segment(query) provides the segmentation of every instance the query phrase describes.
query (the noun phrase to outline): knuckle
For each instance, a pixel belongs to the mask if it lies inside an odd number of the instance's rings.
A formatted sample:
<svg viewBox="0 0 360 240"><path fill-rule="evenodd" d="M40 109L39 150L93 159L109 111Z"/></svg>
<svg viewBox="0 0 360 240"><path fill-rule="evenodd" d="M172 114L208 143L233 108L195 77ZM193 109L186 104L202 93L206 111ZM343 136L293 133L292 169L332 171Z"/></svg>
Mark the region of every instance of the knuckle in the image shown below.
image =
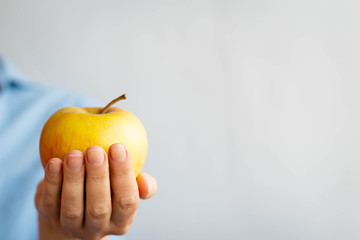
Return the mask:
<svg viewBox="0 0 360 240"><path fill-rule="evenodd" d="M83 184L84 180L83 177L74 176L68 175L70 176L66 176L64 180L64 182L65 182L70 185L72 186L76 186L80 184Z"/></svg>
<svg viewBox="0 0 360 240"><path fill-rule="evenodd" d="M105 181L106 179L107 181L107 175L105 171L102 172L94 174L96 173L94 173L92 174L87 176L87 180L88 180L95 183L101 183Z"/></svg>
<svg viewBox="0 0 360 240"><path fill-rule="evenodd" d="M118 202L118 206L120 209L127 210L136 210L138 206L138 204L139 198L138 193L133 193L126 196L121 197Z"/></svg>
<svg viewBox="0 0 360 240"><path fill-rule="evenodd" d="M61 216L63 221L67 222L71 222L77 219L82 218L82 211L78 210L80 209L72 208L64 208L66 209L62 209Z"/></svg>
<svg viewBox="0 0 360 240"><path fill-rule="evenodd" d="M90 208L88 211L89 217L96 220L102 220L106 218L110 215L110 207L106 206L97 206Z"/></svg>
<svg viewBox="0 0 360 240"><path fill-rule="evenodd" d="M119 166L114 167L116 166L111 166L112 168L112 174L116 175L114 176L118 178L127 177L131 172L131 171L130 167L126 166L122 166L118 167Z"/></svg>
<svg viewBox="0 0 360 240"><path fill-rule="evenodd" d="M84 180L84 177L82 176L74 176L69 174L69 175L66 176L64 180L66 182L70 185L75 186L81 184L83 184Z"/></svg>
<svg viewBox="0 0 360 240"><path fill-rule="evenodd" d="M59 180L56 178L50 177L49 174L46 174L44 180L46 184L51 185L57 185L59 184Z"/></svg>
<svg viewBox="0 0 360 240"><path fill-rule="evenodd" d="M42 208L43 212L48 213L54 210L56 206L56 203L53 201L52 200L49 196L44 195L41 201L41 210Z"/></svg>

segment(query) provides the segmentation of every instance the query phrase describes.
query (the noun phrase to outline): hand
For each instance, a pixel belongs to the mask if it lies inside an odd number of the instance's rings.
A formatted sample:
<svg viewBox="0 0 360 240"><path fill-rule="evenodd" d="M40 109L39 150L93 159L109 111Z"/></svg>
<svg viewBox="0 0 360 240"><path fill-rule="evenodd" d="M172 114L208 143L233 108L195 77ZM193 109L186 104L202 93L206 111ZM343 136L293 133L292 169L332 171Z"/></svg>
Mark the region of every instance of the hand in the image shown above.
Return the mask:
<svg viewBox="0 0 360 240"><path fill-rule="evenodd" d="M56 234L68 237L74 237L84 239L100 239L108 234L123 235L128 231L133 221L138 205L139 198L146 199L151 197L157 192L157 184L154 178L144 173L140 174L136 179L134 174L131 157L127 149L122 144L113 144L109 150L109 161L107 154L101 147L95 146L88 147L84 157L81 151L75 150L69 152L63 162L56 157L49 160L45 169L45 177L39 184L35 199L35 203L39 213L40 239L43 233L45 239L49 232L53 232L52 240Z"/></svg>

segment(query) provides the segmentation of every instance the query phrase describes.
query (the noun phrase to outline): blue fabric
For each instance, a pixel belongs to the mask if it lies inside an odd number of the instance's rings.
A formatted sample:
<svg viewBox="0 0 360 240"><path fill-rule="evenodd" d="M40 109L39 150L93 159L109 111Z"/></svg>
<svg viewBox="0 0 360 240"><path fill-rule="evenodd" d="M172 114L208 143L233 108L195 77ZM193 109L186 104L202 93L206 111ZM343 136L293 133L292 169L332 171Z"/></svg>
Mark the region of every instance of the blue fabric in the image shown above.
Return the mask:
<svg viewBox="0 0 360 240"><path fill-rule="evenodd" d="M37 214L34 203L34 197L37 184L43 177L44 173L40 160L38 147L41 130L47 119L56 111L61 108L69 106L99 106L94 100L67 90L55 89L24 81L24 78L14 72L0 58L0 239L38 239Z"/></svg>

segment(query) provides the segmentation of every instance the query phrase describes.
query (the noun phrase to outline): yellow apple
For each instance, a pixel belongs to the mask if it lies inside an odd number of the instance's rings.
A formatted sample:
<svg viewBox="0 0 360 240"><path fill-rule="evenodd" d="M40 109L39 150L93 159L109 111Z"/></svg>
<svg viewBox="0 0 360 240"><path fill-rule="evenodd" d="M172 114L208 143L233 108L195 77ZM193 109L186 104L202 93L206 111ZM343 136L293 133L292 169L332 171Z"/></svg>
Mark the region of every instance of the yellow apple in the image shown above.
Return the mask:
<svg viewBox="0 0 360 240"><path fill-rule="evenodd" d="M48 160L54 157L59 158L63 160L66 154L71 150L79 150L84 153L89 146L94 145L101 146L108 153L109 147L115 143L122 143L128 150L132 159L136 177L141 171L146 159L148 145L146 132L140 120L133 114L123 109L113 107L110 108L111 105L119 100L127 98L125 94L109 103L105 108L91 108L67 107L59 110L52 115L47 121L43 128L40 139L40 154L42 165L45 167Z"/></svg>

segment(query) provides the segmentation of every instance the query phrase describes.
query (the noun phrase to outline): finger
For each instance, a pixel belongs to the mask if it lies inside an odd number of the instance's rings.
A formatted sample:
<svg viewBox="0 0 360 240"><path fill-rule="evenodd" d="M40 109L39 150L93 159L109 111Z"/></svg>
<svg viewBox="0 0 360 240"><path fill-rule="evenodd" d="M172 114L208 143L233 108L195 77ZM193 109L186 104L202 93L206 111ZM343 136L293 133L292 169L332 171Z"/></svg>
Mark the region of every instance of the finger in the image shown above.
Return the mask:
<svg viewBox="0 0 360 240"><path fill-rule="evenodd" d="M85 174L84 157L82 151L74 150L69 152L66 156L64 160L64 177L62 190L60 219L61 225L64 229L70 233L75 233L80 234L82 226L84 213L84 178Z"/></svg>
<svg viewBox="0 0 360 240"><path fill-rule="evenodd" d="M109 175L109 168L108 164L107 155L105 151L101 147L97 146L92 146L87 149L85 154L86 170L86 199L85 222L85 227L90 231L95 231L100 229L104 229L107 225L110 219L111 213L111 193Z"/></svg>
<svg viewBox="0 0 360 240"><path fill-rule="evenodd" d="M42 193L41 197L40 204L41 213L48 217L57 221L59 219L60 201L60 195L62 183L62 165L63 165L61 160L57 158L51 158L48 162L45 168L45 175L44 180L42 186Z"/></svg>
<svg viewBox="0 0 360 240"><path fill-rule="evenodd" d="M155 195L156 192L158 187L157 182L153 177L145 173L140 173L137 178L137 182L139 191L140 198L144 199L148 199Z"/></svg>
<svg viewBox="0 0 360 240"><path fill-rule="evenodd" d="M122 227L127 228L131 224L136 210L138 206L139 194L135 176L131 157L127 149L121 144L114 144L109 148L110 164L110 175L112 194L112 202L113 208L112 219L111 219L116 228L120 228L120 232Z"/></svg>
<svg viewBox="0 0 360 240"><path fill-rule="evenodd" d="M40 209L40 204L42 195L42 191L43 185L44 180L41 180L37 186L37 188L36 193L34 198L35 204L35 206L38 212L42 211Z"/></svg>

